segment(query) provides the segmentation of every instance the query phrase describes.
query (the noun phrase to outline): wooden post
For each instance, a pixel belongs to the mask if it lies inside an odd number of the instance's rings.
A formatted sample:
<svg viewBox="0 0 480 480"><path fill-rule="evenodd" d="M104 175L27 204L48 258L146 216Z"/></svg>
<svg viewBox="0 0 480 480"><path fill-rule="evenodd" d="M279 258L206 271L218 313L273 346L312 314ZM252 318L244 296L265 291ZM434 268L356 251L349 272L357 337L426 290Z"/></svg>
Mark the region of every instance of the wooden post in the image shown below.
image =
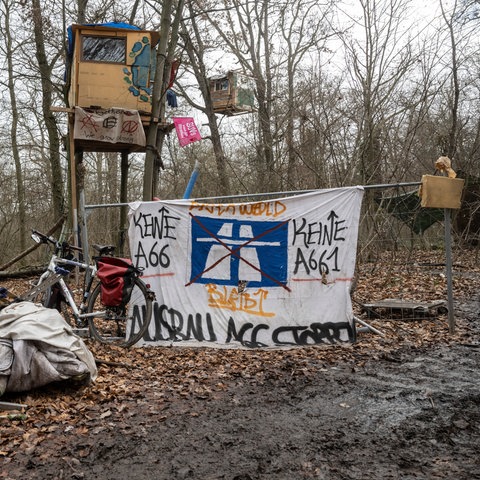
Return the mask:
<svg viewBox="0 0 480 480"><path fill-rule="evenodd" d="M128 151L121 151L121 173L120 196L120 203L122 204L127 203L128 195L128 182L129 160L129 156ZM127 224L127 215L128 209L126 205L122 205L120 208L120 218L119 222L120 230L118 239L117 250L119 255L123 256L125 248L125 240L127 232L126 228Z"/></svg>
<svg viewBox="0 0 480 480"><path fill-rule="evenodd" d="M74 240L74 246L78 247L78 216L77 193L77 187L76 176L77 172L76 163L76 157L74 137L74 112L69 117L69 145L70 167L71 196L72 222L72 228Z"/></svg>
<svg viewBox="0 0 480 480"><path fill-rule="evenodd" d="M455 320L454 316L453 293L452 264L452 251L451 228L451 209L445 208L444 211L445 239L446 266L447 288L448 317L449 331L450 335L455 333Z"/></svg>

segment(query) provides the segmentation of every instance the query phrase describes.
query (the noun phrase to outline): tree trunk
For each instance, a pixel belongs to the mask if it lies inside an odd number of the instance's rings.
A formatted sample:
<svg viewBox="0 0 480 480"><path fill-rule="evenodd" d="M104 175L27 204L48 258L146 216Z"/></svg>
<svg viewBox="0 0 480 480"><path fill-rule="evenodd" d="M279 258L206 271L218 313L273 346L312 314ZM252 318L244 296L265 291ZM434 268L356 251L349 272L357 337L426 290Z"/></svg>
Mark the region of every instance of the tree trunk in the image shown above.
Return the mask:
<svg viewBox="0 0 480 480"><path fill-rule="evenodd" d="M205 106L202 110L207 117L210 131L210 138L214 152L218 177L218 189L215 194L222 195L228 195L230 192L230 184L227 172L227 159L222 144L218 124L217 117L214 111L213 104L211 97L208 77L204 61L205 51L205 46L203 42L202 35L197 24L192 4L190 1L189 5L190 21L192 25L193 34L194 38L193 40L184 23L183 27L183 34L185 45L185 49L188 55L191 67L198 83L199 87Z"/></svg>
<svg viewBox="0 0 480 480"><path fill-rule="evenodd" d="M173 3L173 0L164 0L162 7L162 11L160 31L160 39L157 48L157 57L156 67L152 97L152 110L150 123L147 134L144 178L143 191L143 201L151 201L153 197L153 191L155 167L155 157L161 155L157 148L158 122L162 122L164 113L164 93L163 91L165 62L166 58L168 41L170 32L170 16Z"/></svg>
<svg viewBox="0 0 480 480"><path fill-rule="evenodd" d="M12 155L14 160L16 177L16 185L18 212L19 245L22 252L26 247L26 223L25 192L22 167L20 159L20 155L17 140L17 132L19 121L19 115L17 106L13 62L14 57L12 39L10 27L10 4L5 1L5 28L4 33L5 37L8 77L8 88L11 105L11 125L10 130Z"/></svg>
<svg viewBox="0 0 480 480"><path fill-rule="evenodd" d="M169 33L169 40L167 37L166 53L164 59L164 64L161 79L161 89L159 93L159 104L160 112L159 117L164 124L165 122L165 114L166 106L165 101L175 52L178 41L179 29L183 13L184 4L184 0L178 0L175 10L174 21L170 24ZM167 131L164 127L157 132L156 145L156 150L157 154L155 158L152 185L152 197L156 194L159 178L160 170L163 165L161 154Z"/></svg>
<svg viewBox="0 0 480 480"><path fill-rule="evenodd" d="M35 43L35 51L39 69L42 89L42 110L49 141L49 160L52 173L51 182L51 186L53 205L53 213L55 218L63 217L64 207L63 182L60 156L60 140L58 132L58 128L56 120L51 110L52 103L53 89L51 75L51 68L48 63L45 48L45 41L43 33L43 21L40 0L32 0L32 7L34 31Z"/></svg>
<svg viewBox="0 0 480 480"><path fill-rule="evenodd" d="M128 183L129 161L128 152L123 151L121 154L121 163L120 198L120 204L127 203L128 199ZM124 247L126 242L127 232L127 206L120 206L120 216L119 235L117 247L118 254L122 256L124 255Z"/></svg>
<svg viewBox="0 0 480 480"><path fill-rule="evenodd" d="M451 124L448 135L448 143L446 151L442 152L452 160L455 155L457 147L458 125L458 114L460 94L460 89L458 75L459 62L457 56L457 45L453 22L454 22L453 15L451 19L448 19L442 3L441 1L442 14L447 26L451 44L452 79L453 87L453 96L451 108Z"/></svg>
<svg viewBox="0 0 480 480"><path fill-rule="evenodd" d="M78 0L78 9L77 20L79 24L85 23L86 21L86 10L88 2L88 0Z"/></svg>

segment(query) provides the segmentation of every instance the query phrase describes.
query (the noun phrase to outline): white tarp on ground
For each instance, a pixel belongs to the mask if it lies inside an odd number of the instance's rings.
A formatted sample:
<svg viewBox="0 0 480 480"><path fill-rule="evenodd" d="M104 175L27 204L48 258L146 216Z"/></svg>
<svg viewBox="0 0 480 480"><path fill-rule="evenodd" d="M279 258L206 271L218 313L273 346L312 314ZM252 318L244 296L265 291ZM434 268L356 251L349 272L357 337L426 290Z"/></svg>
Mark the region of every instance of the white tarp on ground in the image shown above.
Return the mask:
<svg viewBox="0 0 480 480"><path fill-rule="evenodd" d="M33 388L42 386L52 382L76 378L86 378L95 381L97 370L94 358L83 342L65 321L58 311L45 308L31 302L21 302L12 304L0 311L0 396L4 391L11 392L27 391Z"/></svg>
<svg viewBox="0 0 480 480"><path fill-rule="evenodd" d="M353 315L350 297L350 287L354 272L359 218L363 192L361 186L317 191L297 196L262 202L227 204L202 204L186 200L135 203L130 205L129 237L132 260L137 267L144 269L144 280L150 284L157 296L149 332L145 339L148 344L237 347L309 345L354 340Z"/></svg>

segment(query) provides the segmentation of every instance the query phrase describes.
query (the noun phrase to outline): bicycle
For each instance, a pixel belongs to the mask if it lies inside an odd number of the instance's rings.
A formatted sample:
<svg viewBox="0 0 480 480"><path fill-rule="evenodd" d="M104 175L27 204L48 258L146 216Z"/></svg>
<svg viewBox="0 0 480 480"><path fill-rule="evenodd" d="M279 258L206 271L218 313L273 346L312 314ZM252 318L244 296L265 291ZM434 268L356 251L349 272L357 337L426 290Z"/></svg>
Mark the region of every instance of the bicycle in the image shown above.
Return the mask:
<svg viewBox="0 0 480 480"><path fill-rule="evenodd" d="M155 295L140 277L142 272L131 264L128 260L113 256L115 247L111 245L91 245L98 253L92 264L81 262L74 258L74 252L79 252L83 250L66 242L61 242L33 229L31 237L35 242L49 245L53 250L48 266L30 290L24 294L19 296L18 300L39 303L48 308L56 308L74 329L86 329L87 325L90 335L96 340L104 343L128 347L138 342L144 335L148 329L152 314ZM65 281L75 268L84 272L84 278L81 303L77 306L73 293ZM119 295L118 288L116 298L113 302L108 288L112 283L117 284L123 280L118 272L119 267L123 273L124 287ZM107 277L100 275L102 268L107 270ZM107 268L109 265L114 267L110 273Z"/></svg>

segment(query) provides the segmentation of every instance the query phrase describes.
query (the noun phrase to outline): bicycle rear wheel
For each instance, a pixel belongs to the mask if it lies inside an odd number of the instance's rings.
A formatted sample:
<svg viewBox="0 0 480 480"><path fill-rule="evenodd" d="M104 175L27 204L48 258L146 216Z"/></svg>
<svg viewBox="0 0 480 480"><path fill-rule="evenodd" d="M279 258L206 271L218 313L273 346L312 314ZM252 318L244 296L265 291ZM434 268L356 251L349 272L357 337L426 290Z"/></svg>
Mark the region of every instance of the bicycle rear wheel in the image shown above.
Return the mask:
<svg viewBox="0 0 480 480"><path fill-rule="evenodd" d="M90 296L87 309L87 313L97 312L95 316L89 317L89 329L92 337L101 342L124 347L128 347L138 342L146 332L148 328L152 314L153 294L141 279L135 277L134 285L128 305L123 306L111 307L103 305L101 297L101 283L96 285Z"/></svg>

